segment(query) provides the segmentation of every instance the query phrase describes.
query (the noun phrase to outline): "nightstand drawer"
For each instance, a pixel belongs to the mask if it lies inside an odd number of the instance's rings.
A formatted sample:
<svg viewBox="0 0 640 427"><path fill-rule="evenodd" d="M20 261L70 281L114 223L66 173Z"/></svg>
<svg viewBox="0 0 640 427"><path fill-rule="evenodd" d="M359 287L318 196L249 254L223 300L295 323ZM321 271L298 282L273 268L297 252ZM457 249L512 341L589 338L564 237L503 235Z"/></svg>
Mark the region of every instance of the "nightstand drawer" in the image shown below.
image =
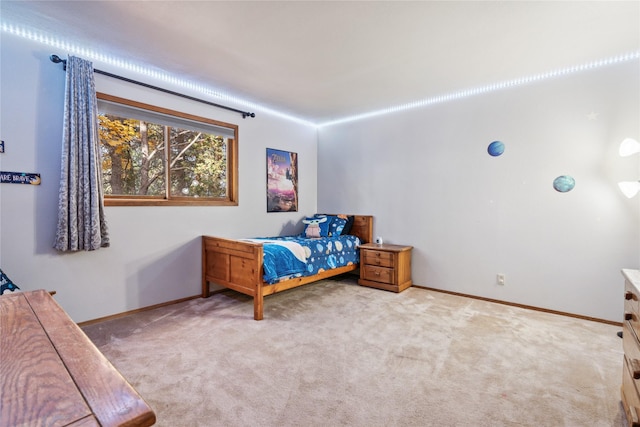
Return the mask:
<svg viewBox="0 0 640 427"><path fill-rule="evenodd" d="M364 279L378 282L387 283L393 283L393 270L394 269L368 265L364 265L363 277Z"/></svg>
<svg viewBox="0 0 640 427"><path fill-rule="evenodd" d="M625 311L624 324L625 328L633 329L633 335L637 336L640 332L640 318L637 314L632 312L630 313Z"/></svg>
<svg viewBox="0 0 640 427"><path fill-rule="evenodd" d="M625 321L623 327L623 348L626 359L630 364L630 368L634 377L640 378L640 344L639 344L635 333L632 329L633 325L629 321Z"/></svg>
<svg viewBox="0 0 640 427"><path fill-rule="evenodd" d="M625 282L625 299L624 308L626 313L634 313L638 314L640 312L639 307L639 301L638 292L636 288L628 282Z"/></svg>
<svg viewBox="0 0 640 427"><path fill-rule="evenodd" d="M369 265L388 267L392 267L394 255L388 252L367 250L364 253L364 264Z"/></svg>
<svg viewBox="0 0 640 427"><path fill-rule="evenodd" d="M633 375L630 371L629 365L627 364L625 359L623 362L623 375L622 388L621 390L623 398L623 406L625 410L628 422L630 426L637 426L640 422L638 414L638 409L640 409L640 399L638 395L636 380L633 379Z"/></svg>

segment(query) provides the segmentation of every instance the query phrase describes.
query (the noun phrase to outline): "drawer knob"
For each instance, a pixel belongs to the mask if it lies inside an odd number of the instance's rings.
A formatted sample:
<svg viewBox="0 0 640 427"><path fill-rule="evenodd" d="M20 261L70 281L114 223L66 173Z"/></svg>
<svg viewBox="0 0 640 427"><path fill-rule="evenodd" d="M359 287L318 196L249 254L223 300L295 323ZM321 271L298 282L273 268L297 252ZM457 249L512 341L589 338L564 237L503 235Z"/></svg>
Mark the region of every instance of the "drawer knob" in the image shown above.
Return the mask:
<svg viewBox="0 0 640 427"><path fill-rule="evenodd" d="M625 294L625 300L630 300L634 299L634 294L632 292L628 291Z"/></svg>
<svg viewBox="0 0 640 427"><path fill-rule="evenodd" d="M632 374L633 378L636 380L640 379L640 360L636 359L631 359L630 362Z"/></svg>

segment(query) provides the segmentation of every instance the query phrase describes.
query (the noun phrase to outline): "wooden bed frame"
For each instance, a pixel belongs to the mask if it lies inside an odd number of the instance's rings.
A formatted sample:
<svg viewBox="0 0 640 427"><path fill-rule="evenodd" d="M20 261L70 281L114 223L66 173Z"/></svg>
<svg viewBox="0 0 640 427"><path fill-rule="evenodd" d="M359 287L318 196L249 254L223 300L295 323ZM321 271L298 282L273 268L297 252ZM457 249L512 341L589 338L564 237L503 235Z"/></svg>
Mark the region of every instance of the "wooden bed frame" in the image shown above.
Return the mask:
<svg viewBox="0 0 640 427"><path fill-rule="evenodd" d="M263 248L261 243L250 242L202 235L202 298L210 297L209 282L214 283L253 297L254 305L254 320L263 320L263 302L265 296L354 270L358 268L358 263L325 271L312 276L300 277L285 280L275 284L268 284L263 281ZM370 243L373 239L373 216L355 215L353 227L350 234L358 236L362 243Z"/></svg>

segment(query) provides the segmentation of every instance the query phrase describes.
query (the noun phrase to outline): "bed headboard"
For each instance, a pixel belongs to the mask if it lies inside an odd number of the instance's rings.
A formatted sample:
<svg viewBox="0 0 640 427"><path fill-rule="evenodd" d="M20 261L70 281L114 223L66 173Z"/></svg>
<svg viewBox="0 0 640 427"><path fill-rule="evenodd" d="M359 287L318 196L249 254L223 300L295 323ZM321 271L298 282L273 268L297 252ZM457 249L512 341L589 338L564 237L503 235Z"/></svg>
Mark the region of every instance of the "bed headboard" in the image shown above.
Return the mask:
<svg viewBox="0 0 640 427"><path fill-rule="evenodd" d="M350 234L359 237L362 243L369 243L373 242L373 216L369 215L354 215L346 214L350 216L354 216L354 222Z"/></svg>

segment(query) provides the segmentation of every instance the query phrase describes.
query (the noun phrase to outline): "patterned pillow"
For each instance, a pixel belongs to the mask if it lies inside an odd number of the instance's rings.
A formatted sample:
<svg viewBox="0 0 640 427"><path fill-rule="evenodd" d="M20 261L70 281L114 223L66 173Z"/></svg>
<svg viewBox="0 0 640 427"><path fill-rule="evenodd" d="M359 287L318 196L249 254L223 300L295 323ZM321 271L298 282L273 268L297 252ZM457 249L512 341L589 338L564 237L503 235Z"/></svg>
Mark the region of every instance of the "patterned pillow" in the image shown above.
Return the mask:
<svg viewBox="0 0 640 427"><path fill-rule="evenodd" d="M14 284L4 272L0 269L0 295L4 294L7 290L13 292L20 289L17 285Z"/></svg>
<svg viewBox="0 0 640 427"><path fill-rule="evenodd" d="M348 215L333 215L319 214L315 214L314 217L319 218L328 217L328 236L333 236L335 237L344 234L344 229L348 222Z"/></svg>
<svg viewBox="0 0 640 427"><path fill-rule="evenodd" d="M347 223L347 217L344 215L331 216L331 222L329 226L329 236L340 236L342 233Z"/></svg>

